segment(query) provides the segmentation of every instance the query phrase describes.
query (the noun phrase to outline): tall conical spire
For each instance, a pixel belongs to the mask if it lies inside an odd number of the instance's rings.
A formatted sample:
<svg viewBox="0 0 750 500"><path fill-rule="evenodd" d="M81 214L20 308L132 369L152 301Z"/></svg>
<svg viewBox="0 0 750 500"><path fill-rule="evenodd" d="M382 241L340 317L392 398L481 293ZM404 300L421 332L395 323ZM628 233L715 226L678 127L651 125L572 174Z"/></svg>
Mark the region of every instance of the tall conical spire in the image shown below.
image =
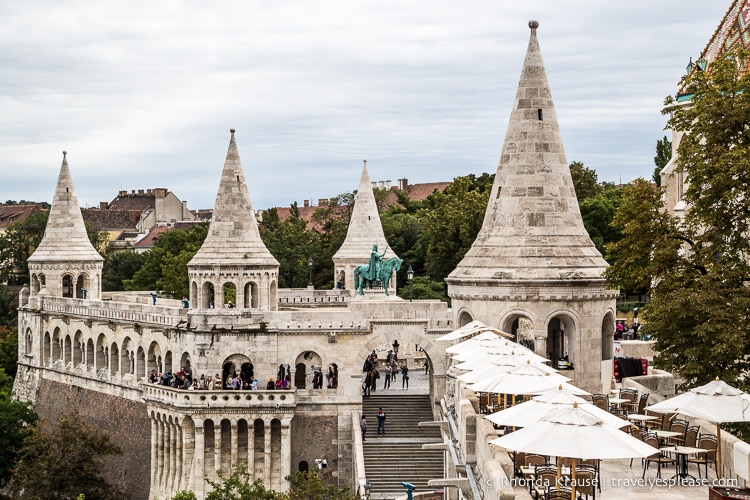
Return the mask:
<svg viewBox="0 0 750 500"><path fill-rule="evenodd" d="M373 245L377 244L381 253L386 250L387 245L367 168L367 160L364 160L364 164L353 210L345 239L341 246L332 259L358 259L366 263L369 258ZM396 255L389 249L384 258L391 258Z"/></svg>
<svg viewBox="0 0 750 500"><path fill-rule="evenodd" d="M88 261L103 262L103 258L92 245L88 237L67 160L67 152L63 150L63 159L43 239L38 247L29 258L28 263Z"/></svg>
<svg viewBox="0 0 750 500"><path fill-rule="evenodd" d="M476 279L523 280L541 280L577 278L600 278L607 264L595 247L583 225L567 161L536 33L539 22L530 20L531 34L513 109L482 228L472 247L447 279L448 283Z"/></svg>
<svg viewBox="0 0 750 500"><path fill-rule="evenodd" d="M237 263L244 266L253 265L263 265L278 266L278 263L261 240L257 223L240 159L235 138L235 129L230 129L231 137L213 212L207 236L202 246L188 265L217 265Z"/></svg>

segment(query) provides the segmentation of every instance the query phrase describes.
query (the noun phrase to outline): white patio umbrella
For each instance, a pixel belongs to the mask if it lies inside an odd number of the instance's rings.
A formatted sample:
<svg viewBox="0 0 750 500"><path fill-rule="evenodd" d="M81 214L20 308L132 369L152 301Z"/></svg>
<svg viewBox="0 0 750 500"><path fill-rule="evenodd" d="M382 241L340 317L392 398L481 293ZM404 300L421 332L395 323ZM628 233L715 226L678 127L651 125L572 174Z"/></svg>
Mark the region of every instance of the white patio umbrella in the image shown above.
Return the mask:
<svg viewBox="0 0 750 500"><path fill-rule="evenodd" d="M454 331L437 338L438 341L451 341L485 332L491 332L499 336L508 338L512 338L512 335L485 324L480 321L475 320Z"/></svg>
<svg viewBox="0 0 750 500"><path fill-rule="evenodd" d="M604 424L619 428L630 425L630 423L588 402L582 398L568 392L559 386L557 390L552 390L534 397L528 401L494 413L485 417L488 420L497 425L503 425L511 427L525 427L539 421L553 410L559 408L572 407L575 403L581 409L602 420Z"/></svg>
<svg viewBox="0 0 750 500"><path fill-rule="evenodd" d="M514 345L520 345L508 339L501 338L496 334L489 331L481 332L475 336L460 342L452 346L446 348L446 353L453 354L463 352L467 350L474 350L480 345L485 345L489 346L496 344L504 343L508 342Z"/></svg>
<svg viewBox="0 0 750 500"><path fill-rule="evenodd" d="M561 375L553 373L530 373L528 366L535 366L531 365L523 366L504 374L499 374L493 379L473 383L468 385L468 388L477 392L482 392L508 394L530 394L537 395L557 388L561 385L567 390L573 394L578 395L590 395L590 393L572 385L567 383L568 379Z"/></svg>
<svg viewBox="0 0 750 500"><path fill-rule="evenodd" d="M573 486L572 498L575 498L575 468L577 459L616 459L646 457L660 452L659 450L612 426L604 425L601 419L582 409L576 403L571 407L555 409L535 423L489 442L493 444L514 451L569 458L573 459L571 467Z"/></svg>
<svg viewBox="0 0 750 500"><path fill-rule="evenodd" d="M717 377L714 381L658 403L649 406L645 409L661 413L678 413L706 420L716 424L717 438L717 478L721 478L721 423L738 422L750 422L750 395L721 381Z"/></svg>

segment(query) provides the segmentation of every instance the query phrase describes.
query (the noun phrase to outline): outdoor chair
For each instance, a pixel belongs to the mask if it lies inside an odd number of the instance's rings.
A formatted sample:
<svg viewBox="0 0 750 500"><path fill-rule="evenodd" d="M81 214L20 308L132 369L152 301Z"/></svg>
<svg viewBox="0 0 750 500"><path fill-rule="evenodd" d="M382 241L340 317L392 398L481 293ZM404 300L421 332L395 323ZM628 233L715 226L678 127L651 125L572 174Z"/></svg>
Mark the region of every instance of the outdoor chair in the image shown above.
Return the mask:
<svg viewBox="0 0 750 500"><path fill-rule="evenodd" d="M592 394L591 398L594 405L606 411L609 411L609 397L605 394Z"/></svg>
<svg viewBox="0 0 750 500"><path fill-rule="evenodd" d="M523 477L520 468L525 465L525 452L514 452L512 455L514 466L514 473L516 477Z"/></svg>
<svg viewBox="0 0 750 500"><path fill-rule="evenodd" d="M597 489L601 492L600 470L600 459L585 459L579 461L580 465L585 466L589 466L593 467L596 471L597 479Z"/></svg>
<svg viewBox="0 0 750 500"><path fill-rule="evenodd" d="M551 486L545 494L545 500L572 500L572 490L567 487L561 487Z"/></svg>
<svg viewBox="0 0 750 500"><path fill-rule="evenodd" d="M631 424L630 428L629 426L631 436L632 436L642 441L643 441L644 437L644 434L640 428L636 426ZM631 458L630 465L632 468L633 458Z"/></svg>
<svg viewBox="0 0 750 500"><path fill-rule="evenodd" d="M648 400L650 395L649 393L645 393L640 395L640 397L638 401L637 412L639 414L645 414L645 407L648 406Z"/></svg>
<svg viewBox="0 0 750 500"><path fill-rule="evenodd" d="M547 489L557 484L557 469L555 466L548 464L540 465L535 467L535 483L532 489L532 495L537 499L544 495Z"/></svg>
<svg viewBox="0 0 750 500"><path fill-rule="evenodd" d="M638 392L634 389L622 388L620 391L620 398L629 400L621 404L621 408L625 409L626 411L633 412L637 412L638 408Z"/></svg>
<svg viewBox="0 0 750 500"><path fill-rule="evenodd" d="M698 454L697 456L687 458L688 466L691 463L695 463L698 467L699 478L701 478L700 471L700 466L702 463L705 467L705 475L708 479L708 465L713 464L715 469L717 466L717 439L715 435L701 433L698 438L697 445L698 448L702 448L710 451Z"/></svg>
<svg viewBox="0 0 750 500"><path fill-rule="evenodd" d="M576 492L578 497L584 496L588 499L590 497L595 500L596 490L596 484L598 481L596 468L589 465L582 465L580 466L576 466Z"/></svg>
<svg viewBox="0 0 750 500"><path fill-rule="evenodd" d="M544 465L548 463L547 457L537 454L528 454L528 452L525 456L523 466L533 466Z"/></svg>
<svg viewBox="0 0 750 500"><path fill-rule="evenodd" d="M623 419L623 420L627 420L627 414L628 414L627 410L626 410L622 408L610 408L610 413Z"/></svg>
<svg viewBox="0 0 750 500"><path fill-rule="evenodd" d="M661 478L661 466L663 465L676 463L676 459L665 455L660 451L650 456L646 457L644 461L644 466L642 478L645 478L646 471L651 463L657 463L657 478ZM648 433L644 437L644 442L653 447L659 449L659 444L656 435Z"/></svg>
<svg viewBox="0 0 750 500"><path fill-rule="evenodd" d="M661 429L669 432L672 421L677 414L675 413L671 413L669 414L664 414L662 420L662 424Z"/></svg>
<svg viewBox="0 0 750 500"><path fill-rule="evenodd" d="M666 438L666 444L673 446L678 445L682 445L685 441L685 434L689 425L689 421L682 419L674 419L671 423L669 431L680 433L680 435L670 438Z"/></svg>
<svg viewBox="0 0 750 500"><path fill-rule="evenodd" d="M687 447L696 447L697 438L700 430L700 426L695 425L693 426L689 426L686 430L683 445Z"/></svg>
<svg viewBox="0 0 750 500"><path fill-rule="evenodd" d="M663 423L664 418L665 420L665 414L651 411L649 410L645 410L645 415L650 416L654 416L658 418L655 420L646 421L645 426L647 430L651 430L662 429Z"/></svg>

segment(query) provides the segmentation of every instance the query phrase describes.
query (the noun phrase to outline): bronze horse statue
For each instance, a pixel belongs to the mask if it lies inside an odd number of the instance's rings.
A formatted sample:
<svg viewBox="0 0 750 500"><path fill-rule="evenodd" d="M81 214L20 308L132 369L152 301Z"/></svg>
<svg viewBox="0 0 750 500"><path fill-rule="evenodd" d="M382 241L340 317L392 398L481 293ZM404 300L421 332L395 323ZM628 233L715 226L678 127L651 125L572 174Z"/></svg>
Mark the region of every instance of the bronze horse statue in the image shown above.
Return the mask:
<svg viewBox="0 0 750 500"><path fill-rule="evenodd" d="M398 271L403 261L398 258L390 258L392 259L383 260L380 264L377 276L369 277L369 265L361 265L356 267L354 271L354 285L356 292L360 295L364 295L363 289L366 284L369 288L375 283L382 282L385 291L385 295L388 295L388 288L393 270Z"/></svg>

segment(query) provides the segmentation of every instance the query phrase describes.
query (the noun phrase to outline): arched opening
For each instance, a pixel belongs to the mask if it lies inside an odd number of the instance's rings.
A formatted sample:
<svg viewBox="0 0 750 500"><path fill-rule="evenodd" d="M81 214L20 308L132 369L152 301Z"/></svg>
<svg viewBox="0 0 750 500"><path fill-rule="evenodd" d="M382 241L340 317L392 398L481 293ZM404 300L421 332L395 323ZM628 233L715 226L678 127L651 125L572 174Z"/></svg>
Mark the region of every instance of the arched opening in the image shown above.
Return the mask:
<svg viewBox="0 0 750 500"><path fill-rule="evenodd" d="M250 362L242 363L240 370L240 376L242 383L243 389L249 389L252 382L254 378L254 365Z"/></svg>
<svg viewBox="0 0 750 500"><path fill-rule="evenodd" d="M198 295L198 287L196 282L193 280L190 284L190 299L192 303L200 305L203 303L199 300Z"/></svg>
<svg viewBox="0 0 750 500"><path fill-rule="evenodd" d="M72 363L72 340L70 336L66 335L64 342L63 352L64 360L64 364L67 366Z"/></svg>
<svg viewBox="0 0 750 500"><path fill-rule="evenodd" d="M291 387L291 373L289 364L283 363L279 365L277 371L276 384L276 388L287 389Z"/></svg>
<svg viewBox="0 0 750 500"><path fill-rule="evenodd" d="M133 354L131 351L131 341L129 337L125 337L121 345L120 364L120 369L123 374L134 374L134 359Z"/></svg>
<svg viewBox="0 0 750 500"><path fill-rule="evenodd" d="M25 353L29 355L33 355L33 336L31 330L32 329L27 329L25 337Z"/></svg>
<svg viewBox="0 0 750 500"><path fill-rule="evenodd" d="M223 286L223 295L224 299L223 308L235 308L236 304L236 285L232 282L226 282Z"/></svg>
<svg viewBox="0 0 750 500"><path fill-rule="evenodd" d="M230 421L227 419L222 419L220 425L221 430L220 453L220 468L225 471L231 470L232 438L232 427Z"/></svg>
<svg viewBox="0 0 750 500"><path fill-rule="evenodd" d="M255 469L255 477L260 478L264 477L265 467L269 466L265 463L265 422L261 419L255 419L253 426L253 439L254 447L253 452L254 454L253 461Z"/></svg>
<svg viewBox="0 0 750 500"><path fill-rule="evenodd" d="M190 355L188 352L184 352L181 357L180 363L180 367L184 372L186 376L192 378L192 374L191 361Z"/></svg>
<svg viewBox="0 0 750 500"><path fill-rule="evenodd" d="M44 335L43 347L42 364L46 366L51 364L51 358L50 360L51 352L51 339L50 335L47 330Z"/></svg>
<svg viewBox="0 0 750 500"><path fill-rule="evenodd" d="M334 389L338 387L338 365L335 363L331 363L328 367L328 371L326 375L326 382L327 388Z"/></svg>
<svg viewBox="0 0 750 500"><path fill-rule="evenodd" d="M78 330L75 335L74 341L73 352L73 365L76 367L83 365L83 354L85 350L85 346L82 331Z"/></svg>
<svg viewBox="0 0 750 500"><path fill-rule="evenodd" d="M250 282L244 285L244 293L243 308L258 308L258 289L257 284L253 282Z"/></svg>
<svg viewBox="0 0 750 500"><path fill-rule="evenodd" d="M281 468L282 470L282 456L281 452L282 448L281 429L281 422L277 419L273 419L271 422L271 437L270 450L271 480L272 488L276 489L280 488L282 479Z"/></svg>
<svg viewBox="0 0 750 500"><path fill-rule="evenodd" d="M53 364L58 361L62 361L62 345L61 332L59 328L55 328L53 335L51 347L51 361Z"/></svg>
<svg viewBox="0 0 750 500"><path fill-rule="evenodd" d="M574 347L575 324L570 318L564 315L558 315L550 319L547 326L546 355L552 362L553 367L563 369L569 369L574 367L576 353Z"/></svg>
<svg viewBox="0 0 750 500"><path fill-rule="evenodd" d="M206 309L214 307L214 299L215 301L214 292L214 288L213 283L209 282L204 282L201 287L200 302L200 308Z"/></svg>
<svg viewBox="0 0 750 500"><path fill-rule="evenodd" d="M473 321L473 319L470 313L466 311L462 311L459 315L458 320L458 326L459 328L468 324Z"/></svg>
<svg viewBox="0 0 750 500"><path fill-rule="evenodd" d="M208 419L204 421L204 455L203 459L204 463L204 469L212 480L216 477L216 470L219 468L215 466L215 432L213 420Z"/></svg>
<svg viewBox="0 0 750 500"><path fill-rule="evenodd" d="M113 342L110 347L110 360L109 365L110 371L110 375L114 375L121 370L119 366L119 359L120 361L119 353L119 349L117 343Z"/></svg>
<svg viewBox="0 0 750 500"><path fill-rule="evenodd" d="M306 365L303 363L297 363L295 367L295 371L294 384L295 388L300 389L306 389L306 380L307 376L306 369Z"/></svg>
<svg viewBox="0 0 750 500"><path fill-rule="evenodd" d="M221 389L231 389L231 382L232 378L241 376L241 371L243 366L247 370L247 374L252 375L253 371L253 367L252 363L248 357L242 354L236 353L226 358L222 364ZM244 379L240 379L250 381L250 378Z"/></svg>
<svg viewBox="0 0 750 500"><path fill-rule="evenodd" d="M36 296L42 287L41 283L44 275L40 274L41 275L32 274L31 278L31 282L30 291L31 296Z"/></svg>
<svg viewBox="0 0 750 500"><path fill-rule="evenodd" d="M67 274L62 277L62 297L73 298L74 294L74 285L72 276Z"/></svg>
<svg viewBox="0 0 750 500"><path fill-rule="evenodd" d="M237 423L237 459L238 463L249 462L248 457L248 422L244 419L240 419Z"/></svg>
<svg viewBox="0 0 750 500"><path fill-rule="evenodd" d="M345 272L344 270L340 270L338 274L338 278L336 282L336 288L339 290L344 290L346 287L346 277Z"/></svg>
<svg viewBox="0 0 750 500"><path fill-rule="evenodd" d="M76 284L74 292L76 298L81 299L87 298L87 293L85 280L83 275L79 275L76 281Z"/></svg>
<svg viewBox="0 0 750 500"><path fill-rule="evenodd" d="M298 470L305 473L309 472L309 463L306 461L300 461L298 465Z"/></svg>
<svg viewBox="0 0 750 500"><path fill-rule="evenodd" d="M155 342L152 342L149 347L148 356L148 373L154 373L159 374L164 373L162 369L163 367L162 362L162 358L159 344Z"/></svg>
<svg viewBox="0 0 750 500"><path fill-rule="evenodd" d="M96 351L95 364L95 368L97 371L101 369L106 367L106 337L101 333L97 340Z"/></svg>
<svg viewBox="0 0 750 500"><path fill-rule="evenodd" d="M173 372L172 353L171 351L167 351L164 355L164 359L163 368L165 372Z"/></svg>
<svg viewBox="0 0 750 500"><path fill-rule="evenodd" d="M139 380L145 378L146 374L146 369L145 352L143 348L139 346L137 351L136 362L136 376Z"/></svg>
<svg viewBox="0 0 750 500"><path fill-rule="evenodd" d="M276 310L277 308L278 297L277 290L278 286L275 280L270 283L270 291L269 306L272 310Z"/></svg>
<svg viewBox="0 0 750 500"><path fill-rule="evenodd" d="M86 353L85 357L86 369L91 372L94 368L94 361L95 353L94 344L92 339L88 339L86 343Z"/></svg>

